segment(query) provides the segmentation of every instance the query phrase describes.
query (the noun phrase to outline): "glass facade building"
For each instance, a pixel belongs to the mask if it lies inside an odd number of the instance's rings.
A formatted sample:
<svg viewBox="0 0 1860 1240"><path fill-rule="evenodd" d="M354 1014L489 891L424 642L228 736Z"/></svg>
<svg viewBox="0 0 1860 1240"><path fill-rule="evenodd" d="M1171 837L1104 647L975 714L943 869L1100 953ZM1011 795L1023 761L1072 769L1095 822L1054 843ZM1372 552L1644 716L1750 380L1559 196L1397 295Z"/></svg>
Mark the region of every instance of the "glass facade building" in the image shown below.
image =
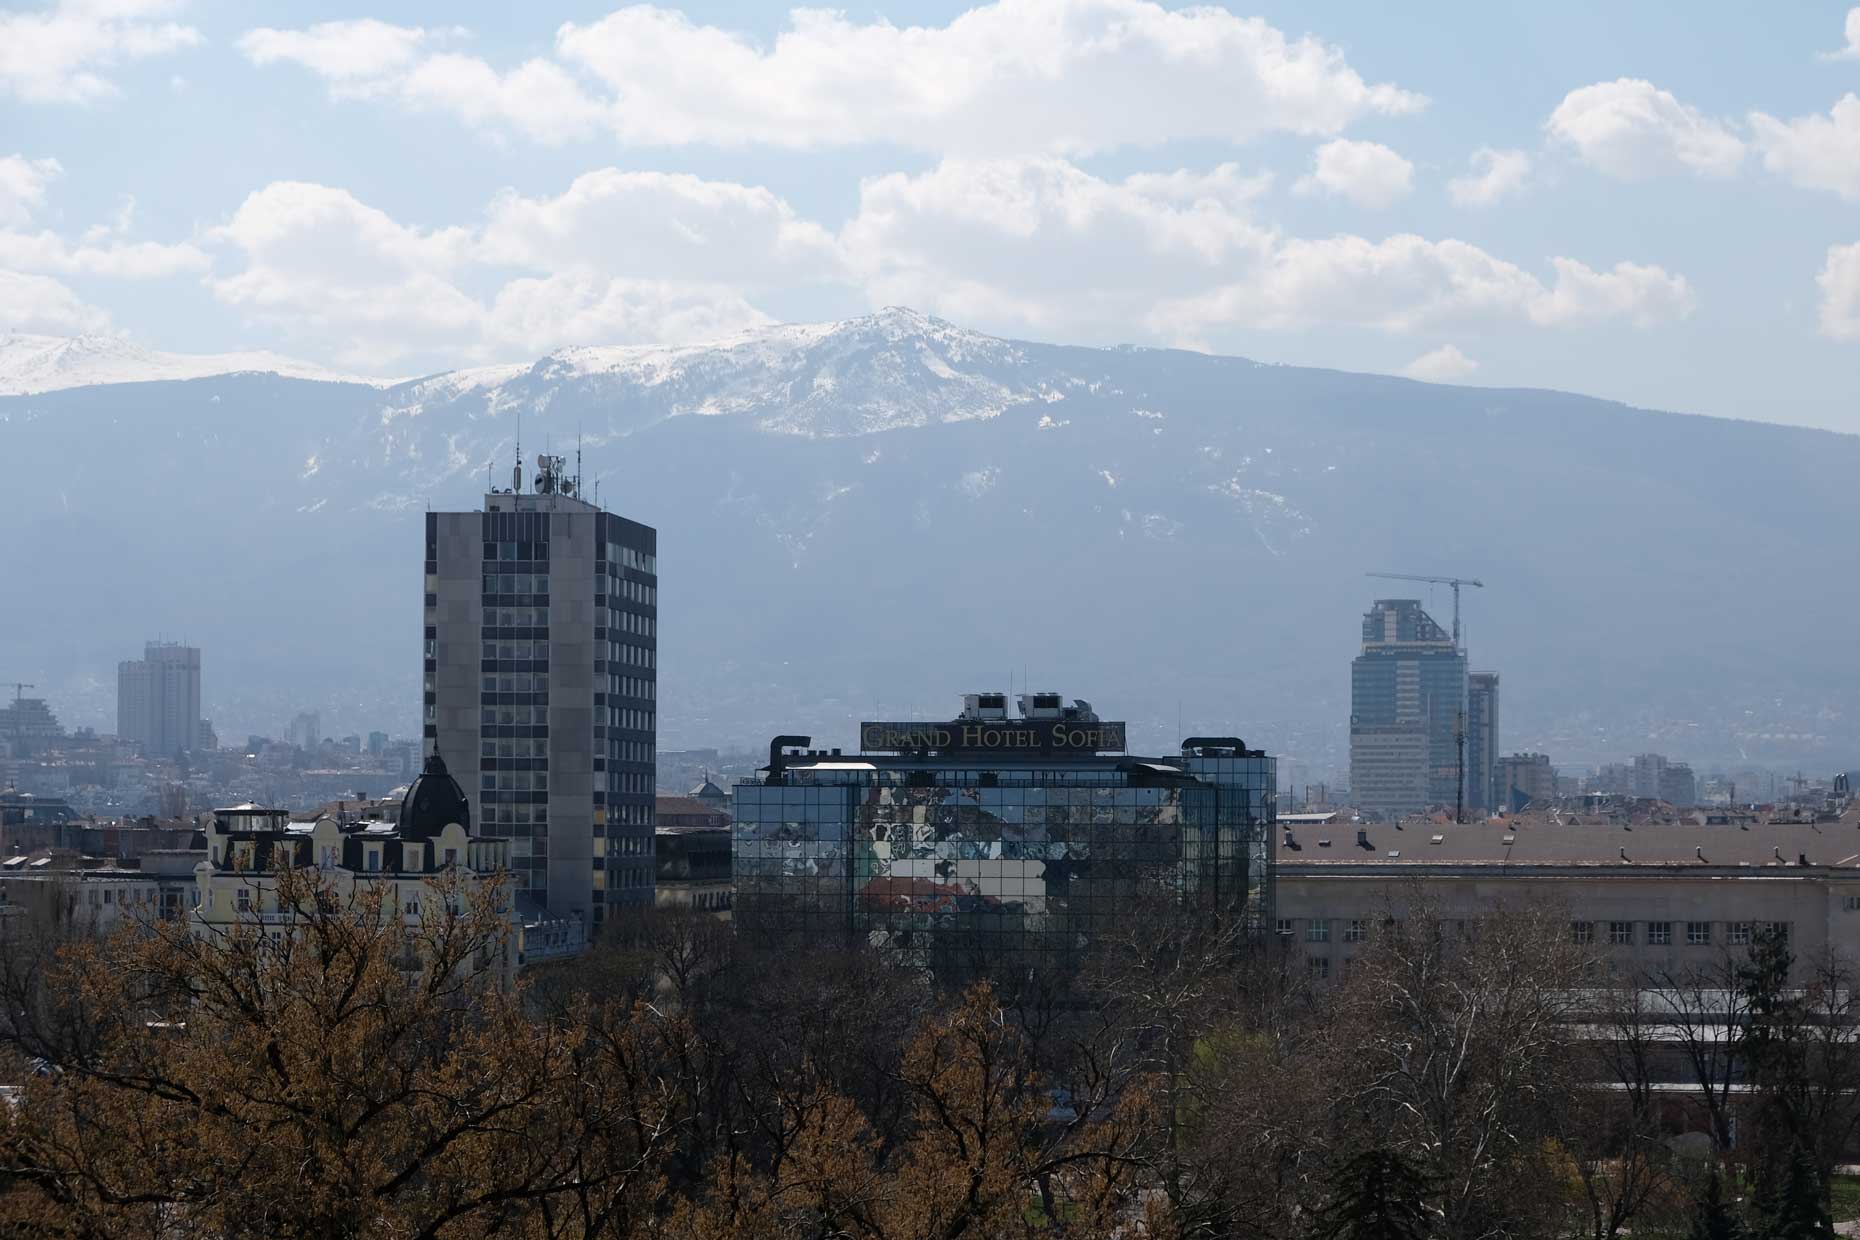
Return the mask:
<svg viewBox="0 0 1860 1240"><path fill-rule="evenodd" d="M493 492L480 512L427 514L424 674L426 751L445 755L476 803L482 834L509 839L511 875L518 892L558 916L579 916L591 932L615 904L651 905L654 897L654 822L657 626L656 531L578 499L557 458L543 458L535 492Z"/></svg>
<svg viewBox="0 0 1860 1240"><path fill-rule="evenodd" d="M1075 965L1102 931L1128 921L1142 901L1160 896L1257 929L1270 923L1270 833L1276 814L1276 762L1231 737L1187 744L1179 757L1152 759L1110 754L960 747L893 754L773 756L764 780L736 785L733 854L737 923L750 932L834 935L869 943L903 963L946 971L1004 966L1061 969Z"/></svg>
<svg viewBox="0 0 1860 1240"><path fill-rule="evenodd" d="M1466 726L1468 682L1466 658L1450 634L1434 621L1415 599L1378 600L1363 619L1361 652L1352 665L1351 740L1351 801L1362 811L1392 820L1433 807L1453 808L1459 795L1460 763L1458 732Z"/></svg>

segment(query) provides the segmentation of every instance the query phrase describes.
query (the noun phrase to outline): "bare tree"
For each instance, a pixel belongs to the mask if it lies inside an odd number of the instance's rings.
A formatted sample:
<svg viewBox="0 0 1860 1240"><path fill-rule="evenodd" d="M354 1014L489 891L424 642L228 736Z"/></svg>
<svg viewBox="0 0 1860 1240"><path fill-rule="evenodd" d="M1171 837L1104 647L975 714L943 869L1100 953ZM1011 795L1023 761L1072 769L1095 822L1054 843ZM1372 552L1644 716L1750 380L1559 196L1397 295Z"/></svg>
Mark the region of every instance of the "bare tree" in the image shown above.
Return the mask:
<svg viewBox="0 0 1860 1240"><path fill-rule="evenodd" d="M1336 1063L1356 1065L1352 1079L1340 1085L1340 1099L1374 1128L1365 1145L1380 1141L1407 1156L1431 1186L1441 1236L1471 1240L1555 1214L1550 1172L1541 1155L1544 1139L1555 1135L1553 1113L1571 1086L1572 1000L1586 963L1571 944L1568 917L1549 905L1499 912L1474 924L1446 920L1417 900L1375 935L1344 991L1338 1016L1330 1026L1338 1040Z"/></svg>
<svg viewBox="0 0 1860 1240"><path fill-rule="evenodd" d="M1722 1163L1730 1157L1735 1133L1735 1099L1745 1077L1740 1034L1748 1016L1748 1000L1738 980L1739 961L1727 948L1708 962L1677 971L1655 971L1644 997L1649 1017L1662 1023L1682 1055L1688 1078L1705 1112L1716 1155Z"/></svg>

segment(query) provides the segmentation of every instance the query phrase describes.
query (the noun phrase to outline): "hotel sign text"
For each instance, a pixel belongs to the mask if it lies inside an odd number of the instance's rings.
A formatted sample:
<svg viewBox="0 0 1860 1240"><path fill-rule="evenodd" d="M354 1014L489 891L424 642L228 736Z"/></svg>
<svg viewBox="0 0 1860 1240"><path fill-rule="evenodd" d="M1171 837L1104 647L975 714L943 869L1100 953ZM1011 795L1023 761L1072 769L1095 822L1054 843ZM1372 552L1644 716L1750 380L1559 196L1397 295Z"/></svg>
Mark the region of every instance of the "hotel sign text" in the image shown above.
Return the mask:
<svg viewBox="0 0 1860 1240"><path fill-rule="evenodd" d="M861 749L868 753L932 751L942 753L962 751L1039 753L1123 751L1126 747L1126 725L1121 722L1097 722L1045 719L1037 720L985 721L964 720L945 723L896 722L864 722L860 727Z"/></svg>

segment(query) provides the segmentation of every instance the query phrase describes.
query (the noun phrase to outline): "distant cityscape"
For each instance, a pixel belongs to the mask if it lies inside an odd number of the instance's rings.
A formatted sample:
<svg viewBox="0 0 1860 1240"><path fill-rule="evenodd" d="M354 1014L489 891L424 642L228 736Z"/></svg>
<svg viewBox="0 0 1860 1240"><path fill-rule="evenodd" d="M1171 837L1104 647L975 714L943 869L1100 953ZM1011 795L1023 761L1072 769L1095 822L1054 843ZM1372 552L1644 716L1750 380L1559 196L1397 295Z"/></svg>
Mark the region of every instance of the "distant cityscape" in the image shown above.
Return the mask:
<svg viewBox="0 0 1860 1240"><path fill-rule="evenodd" d="M1617 760L1569 764L1543 752L1506 751L1499 671L1472 671L1467 653L1416 599L1376 599L1362 618L1362 641L1351 664L1348 767L1334 772L1301 757L1281 755L1282 805L1345 806L1382 820L1454 805L1457 789L1465 814L1505 811L1581 797L1652 798L1680 806L1787 802L1827 790L1838 773L1759 764L1694 766L1683 753L1623 752ZM0 704L0 786L69 805L77 814L104 818L158 815L180 804L194 810L253 801L302 812L336 801L377 799L408 783L419 770L423 739L379 728L331 735L318 709L306 708L280 721L277 733L222 738L202 709L212 692L210 651L177 642L151 639L140 657L118 663L115 733L62 724L57 702L31 694L28 682L0 685L14 693ZM657 752L651 762L632 760L628 776L657 792L680 793L711 775L734 779L754 775L758 751L728 745ZM651 691L657 668L600 673ZM631 718L656 717L651 697L615 697ZM624 624L656 624L656 615L622 599ZM656 636L627 637L629 650L656 650ZM455 743L474 749L481 741L462 724ZM642 728L632 728L629 746L651 745Z"/></svg>
<svg viewBox="0 0 1860 1240"><path fill-rule="evenodd" d="M1534 864L1595 866L1614 830L1811 825L1850 814L1850 771L1696 770L1680 755L1632 752L1595 766L1559 768L1555 754L1507 749L1503 669L1472 670L1460 623L1461 579L1372 574L1451 586L1454 610L1450 628L1410 596L1373 599L1350 668L1347 775L1298 780L1299 761L1233 736L1182 736L1159 757L1132 753L1130 725L1051 691L971 690L942 718L864 722L848 737L774 736L766 751L658 749L659 619L657 530L590 503L566 457L543 455L472 510L427 513L422 551L421 736L326 731L318 709L299 709L271 735L221 738L205 709L214 688L211 650L161 638L118 664L115 734L61 727L54 705L19 681L0 713L0 868L36 882L114 883L156 898L167 915L237 916L232 895L213 888L234 844L268 856L311 847L423 883L441 837L508 874L533 960L581 951L622 910L682 905L776 934L847 926L899 958L947 971L980 957L1069 966L1106 926L1129 914L1132 874L1163 865L1177 892L1238 915L1258 934L1297 935L1337 886L1301 886L1300 876L1336 875L1323 851L1353 828L1359 847L1333 859L1378 880L1392 864L1438 878L1491 844L1488 835L1563 842ZM1411 857L1372 832L1423 824L1431 850Z"/></svg>

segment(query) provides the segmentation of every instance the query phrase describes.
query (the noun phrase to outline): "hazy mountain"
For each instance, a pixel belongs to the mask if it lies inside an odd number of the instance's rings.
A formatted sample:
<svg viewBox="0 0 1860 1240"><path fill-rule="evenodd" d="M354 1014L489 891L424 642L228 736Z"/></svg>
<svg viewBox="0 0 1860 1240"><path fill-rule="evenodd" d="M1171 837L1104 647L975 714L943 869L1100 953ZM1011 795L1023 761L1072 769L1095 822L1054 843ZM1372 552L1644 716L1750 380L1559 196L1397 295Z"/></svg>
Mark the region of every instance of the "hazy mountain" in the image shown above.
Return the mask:
<svg viewBox="0 0 1860 1240"><path fill-rule="evenodd" d="M341 374L316 365L261 351L211 355L173 354L146 349L120 337L105 335L66 337L11 333L0 336L0 395L24 395L94 385L189 379L248 372L339 382L363 382L378 386L388 385Z"/></svg>
<svg viewBox="0 0 1860 1240"><path fill-rule="evenodd" d="M205 646L207 695L223 737L282 731L294 709L320 706L326 729L413 728L417 706L420 514L426 507L478 507L488 478L508 486L520 423L526 475L537 451L581 452L586 491L661 530L663 745L757 743L779 729L851 744L854 719L947 711L961 691L1031 678L1133 722L1136 742L1160 748L1186 729L1232 731L1298 757L1302 776L1340 765L1359 618L1373 596L1420 596L1449 621L1447 593L1364 579L1365 570L1464 574L1488 583L1465 600L1473 663L1501 671L1501 744L1576 759L1657 749L1679 756L1860 765L1850 633L1860 605L1851 541L1859 513L1860 437L1638 410L1563 393L1452 387L1161 350L1078 348L999 340L899 309L844 323L773 328L704 347L566 349L534 363L455 372L385 388L248 373L0 397L0 446L10 467L0 674L36 681L68 719L113 723L114 664L158 632Z"/></svg>

